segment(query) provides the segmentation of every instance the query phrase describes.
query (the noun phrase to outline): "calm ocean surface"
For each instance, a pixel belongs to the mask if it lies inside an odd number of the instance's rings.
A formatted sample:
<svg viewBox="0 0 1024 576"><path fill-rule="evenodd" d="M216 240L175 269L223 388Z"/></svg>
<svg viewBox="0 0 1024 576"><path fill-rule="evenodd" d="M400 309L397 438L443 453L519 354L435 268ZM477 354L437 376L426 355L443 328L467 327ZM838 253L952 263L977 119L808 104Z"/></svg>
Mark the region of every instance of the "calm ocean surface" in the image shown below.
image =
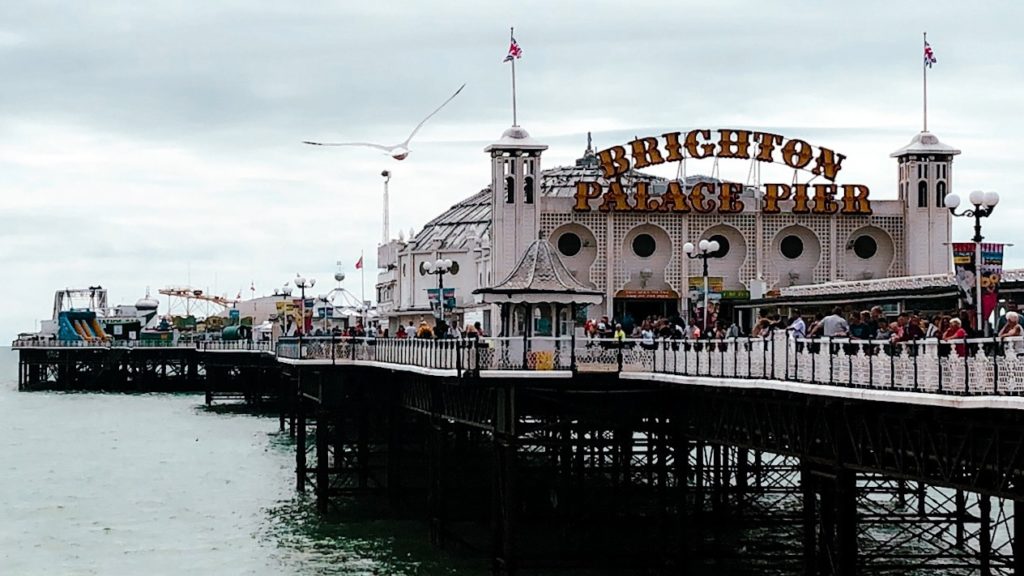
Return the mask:
<svg viewBox="0 0 1024 576"><path fill-rule="evenodd" d="M277 433L277 417L206 411L202 395L160 395L17 393L17 353L0 347L0 574L5 575L279 575L291 576L397 574L481 574L487 571L432 550L423 523L389 521L319 522L311 498L299 498L294 491L294 453L289 437Z"/></svg>

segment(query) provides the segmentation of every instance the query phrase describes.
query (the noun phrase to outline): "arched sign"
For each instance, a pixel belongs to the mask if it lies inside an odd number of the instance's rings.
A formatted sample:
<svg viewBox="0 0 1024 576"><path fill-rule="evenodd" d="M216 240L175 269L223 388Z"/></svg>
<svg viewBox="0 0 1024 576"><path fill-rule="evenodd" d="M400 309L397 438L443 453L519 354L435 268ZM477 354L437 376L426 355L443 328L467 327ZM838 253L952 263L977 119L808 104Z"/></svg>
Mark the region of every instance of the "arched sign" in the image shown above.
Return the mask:
<svg viewBox="0 0 1024 576"><path fill-rule="evenodd" d="M728 129L711 130L700 129L687 132L670 132L657 137L636 138L627 146L615 146L599 151L597 155L603 178L611 180L607 187L598 182L582 181L577 183L574 211L590 211L595 205L601 211L700 213L739 213L746 207L740 196L745 186L735 182L699 182L688 190L680 180L669 181L663 195L653 195L648 182L637 182L634 190L625 190L618 178L631 170L688 159L722 158L754 160L767 163L781 162L794 169L807 171L828 181L820 184L764 183L760 210L765 213L781 213L781 202L792 201L790 212L797 214L827 214L868 215L872 214L868 187L860 184L836 184L835 179L846 156L824 147L816 147L800 139L789 139L774 133Z"/></svg>

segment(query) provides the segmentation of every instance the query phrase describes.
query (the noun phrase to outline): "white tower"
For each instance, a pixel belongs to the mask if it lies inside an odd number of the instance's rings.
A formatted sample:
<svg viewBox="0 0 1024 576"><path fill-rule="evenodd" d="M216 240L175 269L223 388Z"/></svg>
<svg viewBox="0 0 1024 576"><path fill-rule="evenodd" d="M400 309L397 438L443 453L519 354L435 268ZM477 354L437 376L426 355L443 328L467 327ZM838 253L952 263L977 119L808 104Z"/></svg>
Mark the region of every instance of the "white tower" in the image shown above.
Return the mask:
<svg viewBox="0 0 1024 576"><path fill-rule="evenodd" d="M906 274L911 275L945 273L951 270L950 246L952 217L943 202L946 195L952 192L952 168L953 156L960 154L960 150L940 142L936 136L924 130L915 136L908 145L890 155L898 160L899 174L899 198L903 202L906 255Z"/></svg>
<svg viewBox="0 0 1024 576"><path fill-rule="evenodd" d="M514 267L528 246L538 237L541 163L541 153L548 147L534 141L522 127L514 126L504 132L499 141L484 148L491 155L492 169L492 208L491 249L492 284L500 283Z"/></svg>

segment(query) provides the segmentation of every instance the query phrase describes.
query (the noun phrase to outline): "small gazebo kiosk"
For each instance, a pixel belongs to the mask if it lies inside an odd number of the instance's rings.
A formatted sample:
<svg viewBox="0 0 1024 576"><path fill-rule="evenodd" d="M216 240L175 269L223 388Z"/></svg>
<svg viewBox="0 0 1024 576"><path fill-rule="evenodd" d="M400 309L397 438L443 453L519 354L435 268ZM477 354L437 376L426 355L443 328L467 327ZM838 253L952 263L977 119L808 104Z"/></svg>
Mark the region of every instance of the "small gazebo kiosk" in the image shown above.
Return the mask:
<svg viewBox="0 0 1024 576"><path fill-rule="evenodd" d="M552 351L550 368L555 369L561 366L561 341L566 331L570 336L571 358L569 368L575 371L575 320L580 305L600 304L603 297L601 293L582 284L571 274L547 240L537 239L530 244L513 270L503 281L494 286L475 290L473 294L481 294L484 302L500 305L500 333L503 356L507 356L513 337L522 336L522 359L524 368L542 369L540 357L533 352Z"/></svg>

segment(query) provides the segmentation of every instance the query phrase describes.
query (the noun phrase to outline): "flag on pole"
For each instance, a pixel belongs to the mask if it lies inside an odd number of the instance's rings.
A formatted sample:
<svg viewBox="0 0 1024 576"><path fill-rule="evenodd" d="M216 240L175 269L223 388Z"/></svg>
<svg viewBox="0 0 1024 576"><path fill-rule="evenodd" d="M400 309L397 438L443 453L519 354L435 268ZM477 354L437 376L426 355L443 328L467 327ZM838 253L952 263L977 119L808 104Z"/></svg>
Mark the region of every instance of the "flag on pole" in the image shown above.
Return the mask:
<svg viewBox="0 0 1024 576"><path fill-rule="evenodd" d="M363 267L363 257L361 256L355 265L355 269L362 269Z"/></svg>
<svg viewBox="0 0 1024 576"><path fill-rule="evenodd" d="M520 59L522 55L522 49L518 44L514 37L512 36L508 53L503 62L508 62L514 59Z"/></svg>
<svg viewBox="0 0 1024 576"><path fill-rule="evenodd" d="M931 47L930 44L925 41L924 48L924 65L930 69L933 65L938 62Z"/></svg>

